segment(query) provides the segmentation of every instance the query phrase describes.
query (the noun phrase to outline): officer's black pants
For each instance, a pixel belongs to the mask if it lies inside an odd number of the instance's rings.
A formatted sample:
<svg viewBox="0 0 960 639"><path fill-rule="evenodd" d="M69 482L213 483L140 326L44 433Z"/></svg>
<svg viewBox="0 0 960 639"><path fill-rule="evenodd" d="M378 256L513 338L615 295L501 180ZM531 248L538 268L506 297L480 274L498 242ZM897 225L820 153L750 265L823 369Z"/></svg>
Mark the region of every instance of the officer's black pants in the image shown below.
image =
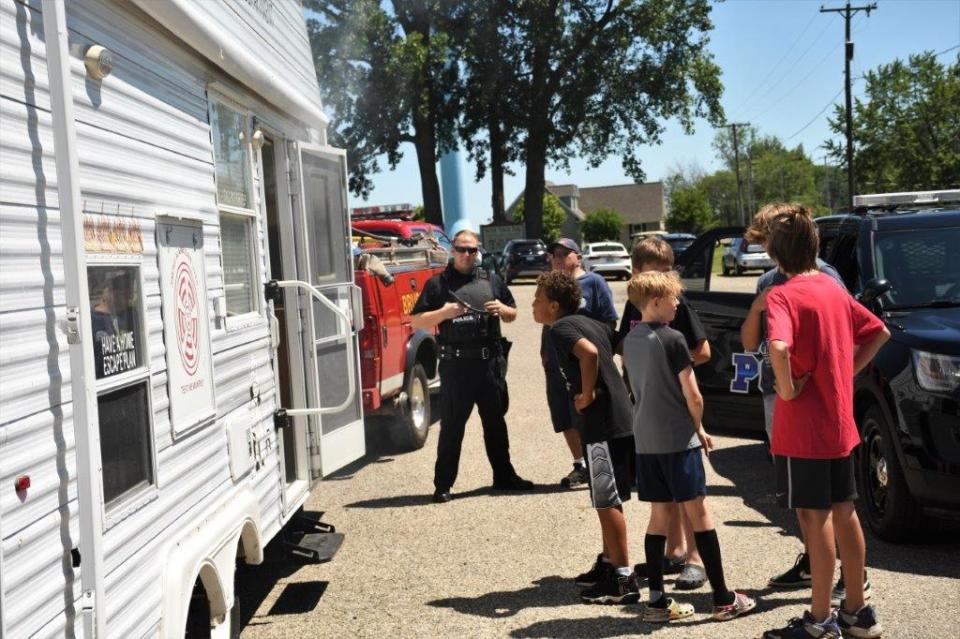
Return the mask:
<svg viewBox="0 0 960 639"><path fill-rule="evenodd" d="M439 371L441 382L441 405L440 430L434 483L437 490L448 491L456 480L466 423L476 404L481 419L487 457L493 470L494 481L508 481L516 475L510 461L507 427L504 417L507 407L507 396L506 381L501 374L502 358L492 358L487 360L475 359L459 359L439 360Z"/></svg>

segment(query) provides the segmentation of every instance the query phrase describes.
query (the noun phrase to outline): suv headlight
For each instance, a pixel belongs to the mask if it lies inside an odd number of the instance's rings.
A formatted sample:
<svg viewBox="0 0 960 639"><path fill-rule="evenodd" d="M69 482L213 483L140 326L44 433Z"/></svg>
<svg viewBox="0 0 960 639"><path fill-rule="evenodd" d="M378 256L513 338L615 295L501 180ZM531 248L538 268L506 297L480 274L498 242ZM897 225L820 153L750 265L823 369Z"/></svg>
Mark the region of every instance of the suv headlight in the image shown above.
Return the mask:
<svg viewBox="0 0 960 639"><path fill-rule="evenodd" d="M952 392L960 388L960 357L946 355L914 350L912 351L914 366L918 382L921 388L931 391Z"/></svg>

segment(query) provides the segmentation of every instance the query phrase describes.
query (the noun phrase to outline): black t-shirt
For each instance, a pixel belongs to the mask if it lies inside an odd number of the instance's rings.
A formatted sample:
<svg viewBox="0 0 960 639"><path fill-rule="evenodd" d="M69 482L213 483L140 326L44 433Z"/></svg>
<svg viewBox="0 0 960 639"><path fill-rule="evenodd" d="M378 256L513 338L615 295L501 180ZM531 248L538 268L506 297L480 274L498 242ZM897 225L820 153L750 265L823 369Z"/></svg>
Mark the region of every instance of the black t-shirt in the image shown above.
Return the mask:
<svg viewBox="0 0 960 639"><path fill-rule="evenodd" d="M695 310L691 308L685 298L681 296L674 320L670 323L669 327L682 333L690 350L695 349L700 342L708 338ZM641 312L628 300L625 305L617 335L617 344L621 343L631 329L643 322Z"/></svg>
<svg viewBox="0 0 960 639"><path fill-rule="evenodd" d="M442 308L445 303L457 301L449 294L470 283L478 277L479 268L468 274L464 274L456 270L452 264L447 266L444 272L433 276L426 283L411 312L414 315ZM497 275L490 273L489 280L494 298L511 307L516 309L516 303L509 289ZM495 318L497 329L499 335L499 319ZM442 324L451 321L446 319Z"/></svg>
<svg viewBox="0 0 960 639"><path fill-rule="evenodd" d="M550 334L572 402L575 395L581 392L581 377L579 361L573 353L574 345L581 339L586 339L597 348L599 355L599 371L597 385L597 399L581 415L573 411L574 423L580 433L583 443L594 443L627 436L632 434L631 417L632 410L623 380L613 359L613 341L616 335L608 325L582 315L568 315L558 320L551 326Z"/></svg>

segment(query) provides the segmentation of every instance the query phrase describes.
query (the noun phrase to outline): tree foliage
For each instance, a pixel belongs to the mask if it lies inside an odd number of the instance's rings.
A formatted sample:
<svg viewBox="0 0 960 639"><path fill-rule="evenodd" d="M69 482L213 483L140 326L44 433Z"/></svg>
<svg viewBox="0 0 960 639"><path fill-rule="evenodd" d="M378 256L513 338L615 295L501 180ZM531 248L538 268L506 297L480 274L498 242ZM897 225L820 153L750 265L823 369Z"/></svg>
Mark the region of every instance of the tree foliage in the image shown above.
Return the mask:
<svg viewBox="0 0 960 639"><path fill-rule="evenodd" d="M673 190L670 195L670 207L665 222L667 231L699 234L717 225L717 216L710 205L705 191L697 186L683 186Z"/></svg>
<svg viewBox="0 0 960 639"><path fill-rule="evenodd" d="M940 63L932 52L910 56L907 62L897 60L865 74L866 85L863 99L855 99L853 125L855 182L857 191L861 193L960 188L960 54L950 66ZM827 141L824 146L845 169L845 107L839 104L829 122L832 132L839 137Z"/></svg>
<svg viewBox="0 0 960 639"><path fill-rule="evenodd" d="M372 189L371 175L381 170L377 158L385 155L389 168L394 169L402 157L401 144L412 143L417 154L424 205L432 223L442 223L442 207L435 162L441 153L453 146L455 125L458 115L457 91L459 74L450 18L453 3L443 0L394 0L382 3L378 0L304 0L308 16L307 27L324 104L331 111L332 119L328 134L331 143L347 150L350 189L355 194L366 197Z"/></svg>
<svg viewBox="0 0 960 639"><path fill-rule="evenodd" d="M547 192L542 195L541 205L542 213L542 232L538 237L548 245L561 238L561 228L568 214L557 197L551 193ZM516 203L513 213L514 222L524 222L525 212L525 196Z"/></svg>
<svg viewBox="0 0 960 639"><path fill-rule="evenodd" d="M597 242L607 240L618 240L625 225L623 217L614 209L603 207L595 210L587 214L581 224L580 228L585 242Z"/></svg>

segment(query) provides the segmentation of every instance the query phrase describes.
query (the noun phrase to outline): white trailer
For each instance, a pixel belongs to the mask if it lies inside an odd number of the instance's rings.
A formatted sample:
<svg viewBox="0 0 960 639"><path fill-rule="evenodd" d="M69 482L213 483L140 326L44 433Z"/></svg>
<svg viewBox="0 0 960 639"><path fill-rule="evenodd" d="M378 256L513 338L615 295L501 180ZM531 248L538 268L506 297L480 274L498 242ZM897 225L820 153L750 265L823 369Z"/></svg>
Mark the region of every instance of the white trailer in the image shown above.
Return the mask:
<svg viewBox="0 0 960 639"><path fill-rule="evenodd" d="M315 481L365 454L356 339L362 316L350 256L345 154L326 144L326 127L301 5L295 0L0 0L0 638L185 636L192 595L205 592L204 619L189 619L204 635L230 636L235 562L260 563L265 546L300 510ZM299 550L322 555L331 536L313 535L299 542Z"/></svg>

